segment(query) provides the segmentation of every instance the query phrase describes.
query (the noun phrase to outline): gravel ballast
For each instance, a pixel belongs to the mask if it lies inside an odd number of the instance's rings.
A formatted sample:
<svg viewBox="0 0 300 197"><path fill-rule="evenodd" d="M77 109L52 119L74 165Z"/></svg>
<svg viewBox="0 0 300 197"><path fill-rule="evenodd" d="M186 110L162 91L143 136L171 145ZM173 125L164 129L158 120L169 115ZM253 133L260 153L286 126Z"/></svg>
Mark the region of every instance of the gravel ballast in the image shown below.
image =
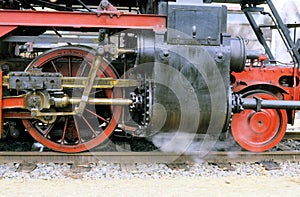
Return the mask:
<svg viewBox="0 0 300 197"><path fill-rule="evenodd" d="M114 179L132 179L136 178L147 179L147 178L154 179L164 178L187 177L216 177L245 176L275 176L300 177L300 166L298 162L294 162L272 163L276 164L275 168L269 168L265 163L242 163L222 164L212 163L190 164L173 165L161 164L134 164L126 165L111 163L107 163L101 161L95 164L80 165L62 164L57 164L51 163L45 164L41 163L35 164L27 164L12 163L0 165L0 179L20 179L24 180L35 179L45 180L60 179L75 179L90 180L105 179L109 180Z"/></svg>

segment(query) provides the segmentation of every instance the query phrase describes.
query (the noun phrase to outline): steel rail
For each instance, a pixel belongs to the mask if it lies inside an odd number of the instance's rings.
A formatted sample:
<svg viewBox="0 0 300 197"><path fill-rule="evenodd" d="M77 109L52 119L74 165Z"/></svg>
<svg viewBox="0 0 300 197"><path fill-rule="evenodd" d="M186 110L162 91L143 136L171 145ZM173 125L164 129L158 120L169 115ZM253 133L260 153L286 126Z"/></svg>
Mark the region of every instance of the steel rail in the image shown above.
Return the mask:
<svg viewBox="0 0 300 197"><path fill-rule="evenodd" d="M221 162L254 162L270 160L275 161L300 161L300 152L291 151L271 152L255 153L240 151L236 152L204 152L181 154L173 153L151 152L88 152L77 154L68 154L53 152L0 152L0 163L62 163L79 164L96 163L99 161L103 161L113 163L127 164L146 163L170 163L175 164L216 161Z"/></svg>
<svg viewBox="0 0 300 197"><path fill-rule="evenodd" d="M300 131L287 131L284 136L283 139L285 139L288 140L286 139L300 140Z"/></svg>

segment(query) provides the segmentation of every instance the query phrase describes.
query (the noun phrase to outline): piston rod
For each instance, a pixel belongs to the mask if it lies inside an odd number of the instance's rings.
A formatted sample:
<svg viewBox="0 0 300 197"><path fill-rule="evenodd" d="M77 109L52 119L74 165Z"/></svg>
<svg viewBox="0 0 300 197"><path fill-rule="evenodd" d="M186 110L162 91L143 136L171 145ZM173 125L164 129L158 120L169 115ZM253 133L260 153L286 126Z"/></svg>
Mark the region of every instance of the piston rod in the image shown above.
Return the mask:
<svg viewBox="0 0 300 197"><path fill-rule="evenodd" d="M274 109L288 109L299 110L300 108L300 101L284 100L264 100L260 98L256 98L252 99L248 98L242 98L241 100L241 104L242 108L247 109L256 109L256 111L260 111L260 110L265 108Z"/></svg>
<svg viewBox="0 0 300 197"><path fill-rule="evenodd" d="M113 98L89 98L87 101L88 104L97 105L129 105L133 102L132 101L131 99ZM79 98L71 98L67 101L72 104L79 104L81 101L81 99Z"/></svg>
<svg viewBox="0 0 300 197"><path fill-rule="evenodd" d="M129 99L115 98L89 98L86 103L87 104L100 105L130 105L132 102L133 101ZM61 116L78 115L78 112L75 110L71 112L42 112L36 108L32 108L31 111L31 117L36 117L55 116ZM56 107L60 108L65 107L69 104L78 104L81 102L81 98L72 98L64 97L62 98L52 98L54 102Z"/></svg>
<svg viewBox="0 0 300 197"><path fill-rule="evenodd" d="M131 99L119 98L88 98L87 103L87 104L94 105L111 105L115 106L118 105L123 106L127 106L131 104L132 102L132 100ZM66 96L65 96L61 98L52 98L52 99L54 102L56 107L61 108L65 107L70 104L75 105L80 103L81 102L81 98L70 98Z"/></svg>

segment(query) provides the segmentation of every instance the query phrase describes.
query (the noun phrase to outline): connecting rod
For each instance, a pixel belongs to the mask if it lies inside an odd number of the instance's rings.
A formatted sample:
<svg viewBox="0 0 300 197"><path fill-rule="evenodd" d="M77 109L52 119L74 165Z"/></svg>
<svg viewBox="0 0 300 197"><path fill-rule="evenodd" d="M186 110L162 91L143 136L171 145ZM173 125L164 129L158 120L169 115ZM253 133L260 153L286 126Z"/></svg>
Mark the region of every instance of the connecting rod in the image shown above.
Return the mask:
<svg viewBox="0 0 300 197"><path fill-rule="evenodd" d="M82 95L81 100L78 107L75 108L75 111L77 115L82 115L88 101L89 97L89 95L93 87L94 80L96 79L97 73L103 60L104 48L100 46L101 47L98 47L95 58L92 64L92 66L90 70L88 75L88 79Z"/></svg>

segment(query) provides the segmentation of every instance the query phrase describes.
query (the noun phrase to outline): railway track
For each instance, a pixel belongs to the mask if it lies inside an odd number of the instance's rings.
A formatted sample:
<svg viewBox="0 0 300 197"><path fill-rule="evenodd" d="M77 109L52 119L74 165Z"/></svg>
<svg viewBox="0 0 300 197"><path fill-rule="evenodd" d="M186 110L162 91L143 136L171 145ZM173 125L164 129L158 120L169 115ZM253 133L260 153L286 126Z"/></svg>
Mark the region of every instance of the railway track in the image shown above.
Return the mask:
<svg viewBox="0 0 300 197"><path fill-rule="evenodd" d="M283 139L287 139L300 140L300 130L296 129L298 130L295 130L287 131L284 136Z"/></svg>
<svg viewBox="0 0 300 197"><path fill-rule="evenodd" d="M201 152L195 152L183 154L160 152L156 151L148 152L87 152L74 154L70 154L54 152L13 152L10 151L0 152L0 164L7 163L51 163L49 162L58 163L66 163L77 164L96 163L99 161L103 161L111 163L126 163L124 164L143 163L189 163L206 161L207 162L215 161L226 162L253 162L265 160L282 161L300 161L300 151L293 151L282 145L279 149L283 147L282 151L271 152L253 153L245 151L239 151L223 152L219 151ZM290 131L285 134L284 140L294 139L292 140L300 140L299 130L295 131Z"/></svg>
<svg viewBox="0 0 300 197"><path fill-rule="evenodd" d="M0 163L61 163L80 164L95 163L102 161L112 163L128 164L141 163L169 163L176 164L200 162L210 162L214 161L221 162L255 162L264 160L281 161L300 161L300 152L296 151L281 151L273 152L253 153L242 151L237 151L235 152L199 152L183 154L155 152L89 152L77 154L68 154L52 152L0 152Z"/></svg>

